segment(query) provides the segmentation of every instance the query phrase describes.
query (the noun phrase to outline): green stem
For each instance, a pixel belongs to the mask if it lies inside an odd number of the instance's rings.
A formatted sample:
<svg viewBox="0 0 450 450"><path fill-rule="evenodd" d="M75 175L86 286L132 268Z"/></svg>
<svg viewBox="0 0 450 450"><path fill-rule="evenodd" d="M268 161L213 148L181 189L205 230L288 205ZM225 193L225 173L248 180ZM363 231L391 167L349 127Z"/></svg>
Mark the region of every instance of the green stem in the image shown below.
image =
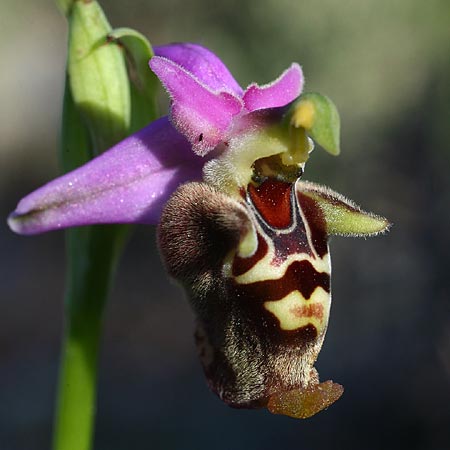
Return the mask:
<svg viewBox="0 0 450 450"><path fill-rule="evenodd" d="M95 410L96 386L96 364L98 353L98 342L100 330L100 320L91 319L92 324L83 328L83 323L72 318L68 320L65 338L64 338L60 377L58 414L55 428L53 445L55 450L87 450L91 448Z"/></svg>
<svg viewBox="0 0 450 450"><path fill-rule="evenodd" d="M57 413L55 424L53 448L57 450L90 450L92 441L95 412L98 356L104 306L108 295L122 245L127 234L127 227L113 226L98 226L70 230L67 236L67 241L69 260L68 274L69 278L66 296L66 323L62 354Z"/></svg>
<svg viewBox="0 0 450 450"><path fill-rule="evenodd" d="M104 303L104 293L98 290L99 284L97 284L97 299L90 304L83 300L84 292L89 292L88 279L83 280L83 252L89 247L90 235L90 228L67 230L66 239L68 259L65 304L65 330L62 344L57 405L54 427L53 446L55 450L72 449L89 450L92 439L95 410L96 363L98 354L98 346L101 324L101 308ZM60 165L66 173L89 160L92 154L88 132L74 103L69 84L69 80L66 76L64 99L62 130L60 152ZM84 272L88 271L89 264L85 264L86 268ZM98 311L93 311L94 305Z"/></svg>

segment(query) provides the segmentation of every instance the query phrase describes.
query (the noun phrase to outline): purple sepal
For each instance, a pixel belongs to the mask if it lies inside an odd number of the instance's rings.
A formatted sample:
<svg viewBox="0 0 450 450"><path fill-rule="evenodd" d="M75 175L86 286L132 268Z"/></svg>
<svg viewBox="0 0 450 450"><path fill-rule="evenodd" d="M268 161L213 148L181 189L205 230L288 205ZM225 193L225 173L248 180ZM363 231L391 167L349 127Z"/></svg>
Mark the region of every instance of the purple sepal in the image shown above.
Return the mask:
<svg viewBox="0 0 450 450"><path fill-rule="evenodd" d="M192 153L191 147L186 138L175 130L166 116L154 122L83 166L52 181L23 198L9 218L8 222L12 230L21 234L35 234L68 227L104 223L134 223L157 224L163 206L178 185L191 180L201 179L204 160Z"/></svg>

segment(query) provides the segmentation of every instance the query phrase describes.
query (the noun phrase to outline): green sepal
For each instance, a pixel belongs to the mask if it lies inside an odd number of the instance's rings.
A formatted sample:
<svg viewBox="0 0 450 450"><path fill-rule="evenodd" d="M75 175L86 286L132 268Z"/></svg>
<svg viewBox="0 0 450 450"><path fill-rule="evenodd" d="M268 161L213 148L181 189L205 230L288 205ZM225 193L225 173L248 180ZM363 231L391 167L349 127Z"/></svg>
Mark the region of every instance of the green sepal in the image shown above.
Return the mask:
<svg viewBox="0 0 450 450"><path fill-rule="evenodd" d="M292 115L291 124L295 127L303 127L309 136L329 153L333 155L339 155L340 151L340 121L339 114L335 105L328 97L320 94L311 92L302 94L297 101L293 104L294 111Z"/></svg>
<svg viewBox="0 0 450 450"><path fill-rule="evenodd" d="M300 204L305 201L303 196L313 200L320 212L319 217L325 221L325 228L328 235L357 236L373 236L387 231L391 225L389 221L385 218L363 210L352 201L326 187L309 182L297 182L297 194Z"/></svg>
<svg viewBox="0 0 450 450"><path fill-rule="evenodd" d="M108 38L123 46L128 64L129 77L131 81L132 115L131 122L131 132L136 131L157 118L156 94L159 84L157 78L150 69L148 63L154 54L151 44L145 36L135 30L128 28L118 28L109 33Z"/></svg>
<svg viewBox="0 0 450 450"><path fill-rule="evenodd" d="M125 59L121 47L112 42L108 42L107 36L112 30L99 4L95 1L75 1L71 8L69 16L69 29L68 72L73 99L91 133L93 147L96 153L103 151L129 134L131 111L130 91Z"/></svg>

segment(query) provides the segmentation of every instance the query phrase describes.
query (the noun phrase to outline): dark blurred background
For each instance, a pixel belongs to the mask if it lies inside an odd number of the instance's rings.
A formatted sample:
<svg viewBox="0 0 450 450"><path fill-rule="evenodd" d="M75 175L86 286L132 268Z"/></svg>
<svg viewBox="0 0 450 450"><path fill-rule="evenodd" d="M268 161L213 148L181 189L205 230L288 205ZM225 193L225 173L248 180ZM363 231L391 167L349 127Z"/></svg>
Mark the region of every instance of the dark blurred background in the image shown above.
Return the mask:
<svg viewBox="0 0 450 450"><path fill-rule="evenodd" d="M261 450L277 448L318 449L450 449L450 299L448 259L449 246L450 164L450 3L446 0L260 0L223 2L168 0L104 0L103 5L113 26L131 26L145 33L155 45L177 40L203 43L221 56L243 87L252 81L270 81L293 61L301 62L306 76L306 89L328 94L339 107L342 121L342 155L336 159L317 149L307 168L306 178L328 185L371 210L387 216L395 225L387 236L364 240L333 238L334 300L328 334L317 364L322 380L332 379L346 386L344 396L328 410L308 420L298 421L261 411L232 410L220 402L207 388L192 340L193 318L180 290L168 280L159 262L153 228L139 227L124 255L106 316L100 370L96 449L206 449ZM49 449L62 320L62 298L64 287L64 241L62 231L31 238L15 236L3 223L0 227L0 450ZM66 23L51 2L3 0L0 4L0 199L1 217L5 218L22 196L57 175L57 149L65 57Z"/></svg>

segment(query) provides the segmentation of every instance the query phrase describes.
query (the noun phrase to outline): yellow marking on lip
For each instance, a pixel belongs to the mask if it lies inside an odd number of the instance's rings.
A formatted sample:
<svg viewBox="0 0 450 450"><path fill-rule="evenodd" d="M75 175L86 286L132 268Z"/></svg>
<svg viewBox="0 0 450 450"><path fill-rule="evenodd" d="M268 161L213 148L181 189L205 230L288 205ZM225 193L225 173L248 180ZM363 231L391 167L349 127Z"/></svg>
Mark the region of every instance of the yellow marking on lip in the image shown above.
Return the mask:
<svg viewBox="0 0 450 450"><path fill-rule="evenodd" d="M307 301L299 291L293 291L282 299L274 301L265 301L264 308L275 316L279 320L281 330L291 331L305 326L311 324L315 326L319 335L325 331L327 326L331 301L331 296L321 287L317 287Z"/></svg>

